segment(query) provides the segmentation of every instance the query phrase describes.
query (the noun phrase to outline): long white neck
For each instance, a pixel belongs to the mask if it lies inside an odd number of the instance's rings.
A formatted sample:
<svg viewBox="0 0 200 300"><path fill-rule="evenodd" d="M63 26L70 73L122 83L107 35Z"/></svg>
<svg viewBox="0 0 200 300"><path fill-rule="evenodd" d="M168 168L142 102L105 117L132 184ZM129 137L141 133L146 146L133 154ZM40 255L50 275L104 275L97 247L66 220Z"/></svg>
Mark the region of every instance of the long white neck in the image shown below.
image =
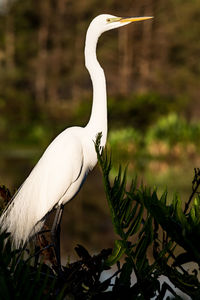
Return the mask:
<svg viewBox="0 0 200 300"><path fill-rule="evenodd" d="M93 101L91 114L90 119L86 127L95 135L100 132L102 132L101 146L105 146L107 135L107 104L106 81L104 72L99 63L96 56L96 49L97 43L99 36L90 28L89 28L86 35L85 50L85 65L89 72L91 78L93 89Z"/></svg>

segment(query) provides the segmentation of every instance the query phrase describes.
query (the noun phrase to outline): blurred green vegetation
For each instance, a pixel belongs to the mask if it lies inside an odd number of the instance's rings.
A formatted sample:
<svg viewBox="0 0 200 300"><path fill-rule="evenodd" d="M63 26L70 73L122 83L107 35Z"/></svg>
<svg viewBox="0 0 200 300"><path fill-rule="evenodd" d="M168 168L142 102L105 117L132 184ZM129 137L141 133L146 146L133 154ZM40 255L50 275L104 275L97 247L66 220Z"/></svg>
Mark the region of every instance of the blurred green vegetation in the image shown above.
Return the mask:
<svg viewBox="0 0 200 300"><path fill-rule="evenodd" d="M148 144L149 143L151 143L156 141L162 141L172 147L178 144L182 144L186 146L188 144L192 144L195 146L199 146L200 140L200 124L199 122L191 123L186 122L186 120L182 118L178 117L178 115L174 113L169 115L158 120L158 122L153 126L150 129L147 135Z"/></svg>
<svg viewBox="0 0 200 300"><path fill-rule="evenodd" d="M146 131L137 130L130 127L120 129L112 130L109 135L109 143L112 149L117 149L115 154L122 158L122 160L127 161L128 157L141 156L145 154L150 159L156 158L165 160L169 157L180 160L185 156L198 155L200 148L200 122L188 122L183 118L174 113L172 113L167 116L161 117L153 124L146 129Z"/></svg>
<svg viewBox="0 0 200 300"><path fill-rule="evenodd" d="M199 47L199 36L200 28L197 11L198 1L174 1L162 2L146 0L141 2L129 1L125 3L118 1L93 1L89 0L79 3L63 0L54 1L46 0L24 0L10 1L6 0L0 6L0 137L1 141L0 150L9 147L34 147L44 149L53 138L62 130L68 126L75 125L84 125L89 118L92 97L90 79L84 67L84 58L83 51L85 35L88 25L93 17L100 13L108 12L118 15L154 15L154 21L134 24L112 32L106 33L101 37L98 47L98 57L105 70L108 83L108 94L109 122L111 130L127 127L133 128L146 136L151 136L147 131L150 126L162 127L158 120L174 112L190 121L199 117L200 107L199 82L200 78ZM153 135L158 135L158 129L151 129ZM194 140L196 133L193 127Z"/></svg>
<svg viewBox="0 0 200 300"><path fill-rule="evenodd" d="M12 103L1 100L0 107L3 113L0 117L0 136L5 145L1 144L0 148L9 145L38 146L39 145L44 146L48 144L53 137L57 134L68 125L79 124L84 126L88 119L91 108L91 102L87 97L82 104L71 108L69 116L69 108L67 104L63 109L68 117L66 122L63 111L60 119L57 115L52 115L50 110L40 112L30 99L25 101L21 99L20 103L13 103L14 107L12 107ZM179 101L181 100L150 93L152 94L138 94L127 97L118 96L118 97L108 99L109 121L113 130L120 128L127 127L132 128L132 131L137 130L145 133L150 126L163 116L176 110L183 111L184 109L185 101ZM23 114L23 118L19 119L19 114ZM10 125L15 122L14 126Z"/></svg>
<svg viewBox="0 0 200 300"><path fill-rule="evenodd" d="M123 167L128 164L129 168L128 174L130 178L137 175L141 180L150 185L155 185L159 187L161 193L167 186L171 196L175 192L181 193L182 198L185 200L189 192L189 187L188 183L192 176L192 171L194 167L199 165L200 139L200 122L190 122L174 113L170 113L169 115L161 117L144 131L130 127L113 130L110 131L108 138L108 145L111 150L113 159L113 165L112 175L115 176L120 163Z"/></svg>

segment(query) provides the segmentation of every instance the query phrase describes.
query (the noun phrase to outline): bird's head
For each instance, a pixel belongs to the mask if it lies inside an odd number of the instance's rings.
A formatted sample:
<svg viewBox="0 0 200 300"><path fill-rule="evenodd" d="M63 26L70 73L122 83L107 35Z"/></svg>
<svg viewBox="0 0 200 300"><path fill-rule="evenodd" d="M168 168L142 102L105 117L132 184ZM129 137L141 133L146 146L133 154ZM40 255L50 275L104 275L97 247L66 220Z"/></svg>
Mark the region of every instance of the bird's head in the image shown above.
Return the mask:
<svg viewBox="0 0 200 300"><path fill-rule="evenodd" d="M90 25L91 30L94 30L100 36L103 32L120 27L124 26L130 23L140 21L147 20L153 18L152 16L136 17L118 17L113 15L107 14L102 14L93 19L93 20Z"/></svg>

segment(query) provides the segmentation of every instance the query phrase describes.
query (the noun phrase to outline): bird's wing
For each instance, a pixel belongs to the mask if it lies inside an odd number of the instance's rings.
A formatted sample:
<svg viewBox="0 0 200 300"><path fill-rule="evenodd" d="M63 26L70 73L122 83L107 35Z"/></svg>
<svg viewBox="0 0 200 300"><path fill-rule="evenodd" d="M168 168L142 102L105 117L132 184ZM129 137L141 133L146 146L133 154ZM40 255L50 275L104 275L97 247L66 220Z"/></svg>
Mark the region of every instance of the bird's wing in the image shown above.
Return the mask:
<svg viewBox="0 0 200 300"><path fill-rule="evenodd" d="M17 247L26 241L29 237L41 228L42 222L40 222L43 218L59 201L68 189L70 189L72 195L76 193L80 180L79 176L82 176L82 170L84 162L83 150L81 140L69 132L60 134L49 146L37 164L14 197L13 197L12 201L2 215L0 219L1 230L6 230L11 233L13 244Z"/></svg>
<svg viewBox="0 0 200 300"><path fill-rule="evenodd" d="M37 215L38 220L43 217L55 206L70 187L79 177L83 167L84 158L82 145L80 140L75 136L70 134L66 135L60 135L51 143L23 185L17 196L25 198L27 202L35 206L32 209ZM78 191L74 191L75 194Z"/></svg>

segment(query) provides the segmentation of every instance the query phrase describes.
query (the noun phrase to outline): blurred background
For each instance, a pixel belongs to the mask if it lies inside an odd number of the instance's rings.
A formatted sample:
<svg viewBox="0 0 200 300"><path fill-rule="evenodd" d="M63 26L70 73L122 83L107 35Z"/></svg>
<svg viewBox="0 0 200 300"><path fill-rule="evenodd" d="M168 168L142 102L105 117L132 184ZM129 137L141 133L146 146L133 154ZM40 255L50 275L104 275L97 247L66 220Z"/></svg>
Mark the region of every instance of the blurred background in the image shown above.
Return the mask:
<svg viewBox="0 0 200 300"><path fill-rule="evenodd" d="M108 148L112 150L113 166L112 177L116 175L119 164L125 165L129 164L128 179L134 178L137 174L138 182L157 187L160 193L168 186L169 198L176 192L185 200L191 192L191 183L193 176L193 168L200 166L200 87L200 21L199 1L173 0L125 0L83 0L79 1L63 0L0 0L0 184L5 184L13 192L19 187L53 138L64 129L72 125L84 126L88 121L91 108L92 92L90 79L84 65L84 43L86 30L91 20L98 14L109 13L119 16L133 16L154 15L153 21L140 22L104 34L100 39L98 49L98 58L105 71L107 80L109 123ZM97 166L89 176L78 196L66 206L62 226L62 249L64 254L71 254L76 243L82 244L94 252L113 245L114 236L104 193L101 174Z"/></svg>

